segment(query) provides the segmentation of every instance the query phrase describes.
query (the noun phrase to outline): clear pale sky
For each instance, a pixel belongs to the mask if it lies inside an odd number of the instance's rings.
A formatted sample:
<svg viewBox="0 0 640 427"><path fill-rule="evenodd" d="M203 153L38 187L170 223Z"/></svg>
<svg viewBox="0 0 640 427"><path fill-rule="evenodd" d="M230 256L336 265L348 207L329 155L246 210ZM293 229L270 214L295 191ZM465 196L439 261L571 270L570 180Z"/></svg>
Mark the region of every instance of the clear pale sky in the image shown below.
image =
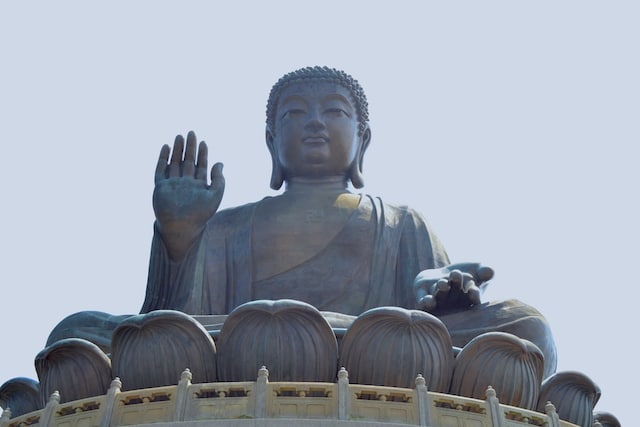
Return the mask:
<svg viewBox="0 0 640 427"><path fill-rule="evenodd" d="M155 162L161 145L192 129L209 144L210 162L224 161L227 185L223 206L235 206L275 193L268 188L270 161L264 143L264 111L269 88L282 74L305 65L327 65L346 70L362 83L369 99L373 140L365 161L365 191L392 203L407 204L422 212L456 261L482 261L498 272L484 299L518 298L538 308L549 319L557 341L560 371L581 370L603 389L597 410L613 412L624 425L631 425L638 379L631 342L637 338L639 210L637 198L640 95L638 50L640 7L635 1L533 1L386 2L377 7L371 2L326 0L318 3L166 1L56 2L7 1L0 4L0 131L3 157L0 178L3 185L0 228L1 314L0 384L17 375L36 378L33 361L54 325L67 315L84 309L123 314L138 312L144 297L153 219L151 200Z"/></svg>

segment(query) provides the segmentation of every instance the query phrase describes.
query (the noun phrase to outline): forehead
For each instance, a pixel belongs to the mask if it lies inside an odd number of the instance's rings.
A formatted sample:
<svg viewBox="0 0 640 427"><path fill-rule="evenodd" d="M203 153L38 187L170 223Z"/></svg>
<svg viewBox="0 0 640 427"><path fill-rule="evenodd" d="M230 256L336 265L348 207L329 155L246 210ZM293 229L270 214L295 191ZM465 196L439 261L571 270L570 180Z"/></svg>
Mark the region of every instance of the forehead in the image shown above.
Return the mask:
<svg viewBox="0 0 640 427"><path fill-rule="evenodd" d="M297 82L289 85L282 90L278 99L278 107L289 100L298 99L302 99L308 101L319 101L336 98L341 99L353 106L354 102L350 90L339 84L330 82L318 81L305 81L303 82Z"/></svg>

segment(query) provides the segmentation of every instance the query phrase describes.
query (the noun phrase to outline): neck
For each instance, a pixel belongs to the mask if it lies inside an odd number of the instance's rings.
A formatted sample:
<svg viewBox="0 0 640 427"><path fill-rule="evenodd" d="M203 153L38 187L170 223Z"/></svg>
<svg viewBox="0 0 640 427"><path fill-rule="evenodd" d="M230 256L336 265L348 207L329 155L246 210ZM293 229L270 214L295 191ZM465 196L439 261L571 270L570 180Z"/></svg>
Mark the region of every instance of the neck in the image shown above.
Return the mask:
<svg viewBox="0 0 640 427"><path fill-rule="evenodd" d="M347 179L343 176L331 176L333 177L311 178L294 177L287 180L285 194L289 194L293 195L298 194L322 193L337 194L348 192L347 187Z"/></svg>

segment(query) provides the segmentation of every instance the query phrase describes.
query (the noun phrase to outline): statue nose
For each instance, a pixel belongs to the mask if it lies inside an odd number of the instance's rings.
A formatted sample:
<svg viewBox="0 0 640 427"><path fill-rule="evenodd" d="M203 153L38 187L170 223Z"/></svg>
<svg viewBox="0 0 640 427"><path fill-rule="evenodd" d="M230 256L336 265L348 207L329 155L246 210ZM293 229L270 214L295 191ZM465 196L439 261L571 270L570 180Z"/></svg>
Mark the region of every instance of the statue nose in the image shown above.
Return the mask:
<svg viewBox="0 0 640 427"><path fill-rule="evenodd" d="M312 132L317 132L324 129L325 125L318 115L315 115L311 114L309 118L305 124L305 130Z"/></svg>

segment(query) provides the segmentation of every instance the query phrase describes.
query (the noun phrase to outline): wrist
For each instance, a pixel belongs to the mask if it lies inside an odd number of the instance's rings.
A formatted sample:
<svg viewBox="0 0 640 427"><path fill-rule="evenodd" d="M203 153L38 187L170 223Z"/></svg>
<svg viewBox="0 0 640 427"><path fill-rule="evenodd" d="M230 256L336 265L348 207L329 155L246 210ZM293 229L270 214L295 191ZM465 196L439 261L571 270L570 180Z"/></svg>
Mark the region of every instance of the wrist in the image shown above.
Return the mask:
<svg viewBox="0 0 640 427"><path fill-rule="evenodd" d="M174 221L167 223L156 220L155 229L164 244L171 261L180 262L185 257L189 250L202 234L206 225L198 226L182 222Z"/></svg>

